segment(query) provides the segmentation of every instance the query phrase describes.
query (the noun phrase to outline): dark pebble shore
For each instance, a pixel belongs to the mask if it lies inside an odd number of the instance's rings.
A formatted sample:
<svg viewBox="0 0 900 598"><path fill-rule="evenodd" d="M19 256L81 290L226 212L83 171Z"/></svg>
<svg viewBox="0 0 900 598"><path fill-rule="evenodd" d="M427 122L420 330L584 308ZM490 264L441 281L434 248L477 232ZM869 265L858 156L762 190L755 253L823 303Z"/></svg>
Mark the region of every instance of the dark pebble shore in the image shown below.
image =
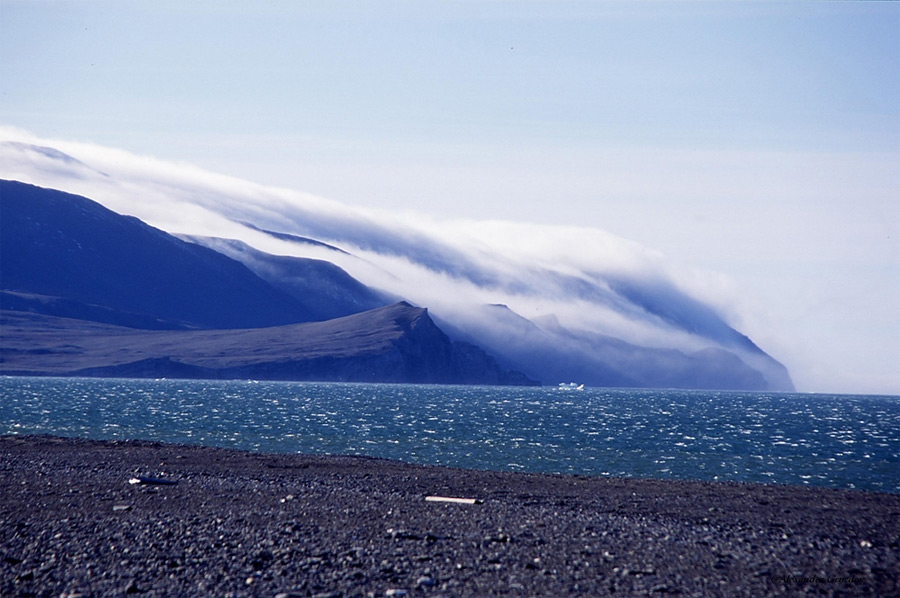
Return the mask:
<svg viewBox="0 0 900 598"><path fill-rule="evenodd" d="M105 442L38 436L1 436L0 441L0 581L1 596L262 596L266 597L487 596L789 596L900 596L900 495L803 487L501 473L414 465L365 457L278 455L138 441ZM425 501L431 495L479 499L475 505Z"/></svg>

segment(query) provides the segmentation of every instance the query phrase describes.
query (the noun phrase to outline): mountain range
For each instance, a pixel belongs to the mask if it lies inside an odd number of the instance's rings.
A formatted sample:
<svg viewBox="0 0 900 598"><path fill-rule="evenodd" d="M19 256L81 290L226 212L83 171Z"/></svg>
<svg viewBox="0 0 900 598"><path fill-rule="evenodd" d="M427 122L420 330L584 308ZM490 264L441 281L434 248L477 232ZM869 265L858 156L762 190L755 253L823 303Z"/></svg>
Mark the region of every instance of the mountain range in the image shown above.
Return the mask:
<svg viewBox="0 0 900 598"><path fill-rule="evenodd" d="M0 181L0 373L23 375L212 378L490 384L535 384L523 374L501 370L494 359L472 344L452 341L433 323L426 310L401 301L386 306L388 298L366 288L337 267L323 261L263 256L245 247L228 244L278 282L272 285L238 261L208 248L176 238L132 218L121 216L85 198L11 181Z"/></svg>
<svg viewBox="0 0 900 598"><path fill-rule="evenodd" d="M567 253L559 260L526 246L517 253L498 251L493 238L477 237L478 227L445 230L393 221L311 199L302 202L266 189L226 188L229 181L192 180L188 198L184 172L151 173L140 180L117 173L114 164L71 156L55 148L1 143L19 179L0 182L0 374L188 377L503 384L581 382L591 386L793 390L788 371L722 318L713 307L687 292L642 249L597 235L552 248ZM103 201L73 193L68 190L89 190ZM187 214L200 210L207 218L188 221ZM182 213L186 217L163 229L161 225Z"/></svg>

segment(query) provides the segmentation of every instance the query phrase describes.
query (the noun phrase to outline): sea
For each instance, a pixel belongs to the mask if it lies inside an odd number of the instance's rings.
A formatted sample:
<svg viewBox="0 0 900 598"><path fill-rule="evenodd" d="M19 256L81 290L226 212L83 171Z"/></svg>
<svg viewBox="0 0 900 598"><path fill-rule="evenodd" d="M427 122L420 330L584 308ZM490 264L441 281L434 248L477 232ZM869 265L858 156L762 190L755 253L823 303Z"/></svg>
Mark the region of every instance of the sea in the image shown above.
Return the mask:
<svg viewBox="0 0 900 598"><path fill-rule="evenodd" d="M0 377L0 434L42 434L97 439L140 439L278 453L366 455L410 462L477 469L602 476L788 484L900 493L900 396L886 396L556 387L511 387L245 381Z"/></svg>

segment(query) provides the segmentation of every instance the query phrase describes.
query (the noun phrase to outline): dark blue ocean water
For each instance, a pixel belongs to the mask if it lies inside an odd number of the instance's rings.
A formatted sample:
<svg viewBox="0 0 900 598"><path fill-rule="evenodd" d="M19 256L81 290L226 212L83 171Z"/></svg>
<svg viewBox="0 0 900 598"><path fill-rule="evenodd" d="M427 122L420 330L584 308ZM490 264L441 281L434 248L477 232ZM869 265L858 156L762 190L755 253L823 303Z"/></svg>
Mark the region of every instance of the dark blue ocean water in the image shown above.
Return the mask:
<svg viewBox="0 0 900 598"><path fill-rule="evenodd" d="M616 389L561 390L557 388L485 387L230 381L201 381L0 377L0 434L40 433L100 439L142 439L237 448L264 452L361 454L414 462L470 468L578 474L794 484L900 492L900 397Z"/></svg>

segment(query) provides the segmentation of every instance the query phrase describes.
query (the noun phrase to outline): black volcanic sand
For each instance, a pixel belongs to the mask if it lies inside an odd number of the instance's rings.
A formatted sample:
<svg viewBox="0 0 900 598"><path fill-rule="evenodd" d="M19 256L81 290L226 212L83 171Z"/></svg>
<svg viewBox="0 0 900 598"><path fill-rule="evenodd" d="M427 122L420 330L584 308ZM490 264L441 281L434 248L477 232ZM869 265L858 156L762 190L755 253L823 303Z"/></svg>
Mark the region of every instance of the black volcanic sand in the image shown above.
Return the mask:
<svg viewBox="0 0 900 598"><path fill-rule="evenodd" d="M105 442L47 437L0 436L0 596L330 596L604 596L608 595L749 596L777 595L900 596L900 495L797 487L499 473L412 465L373 458L276 455L144 442ZM426 502L426 495L479 498L484 503L470 505ZM156 477L176 484L129 484L129 478Z"/></svg>

